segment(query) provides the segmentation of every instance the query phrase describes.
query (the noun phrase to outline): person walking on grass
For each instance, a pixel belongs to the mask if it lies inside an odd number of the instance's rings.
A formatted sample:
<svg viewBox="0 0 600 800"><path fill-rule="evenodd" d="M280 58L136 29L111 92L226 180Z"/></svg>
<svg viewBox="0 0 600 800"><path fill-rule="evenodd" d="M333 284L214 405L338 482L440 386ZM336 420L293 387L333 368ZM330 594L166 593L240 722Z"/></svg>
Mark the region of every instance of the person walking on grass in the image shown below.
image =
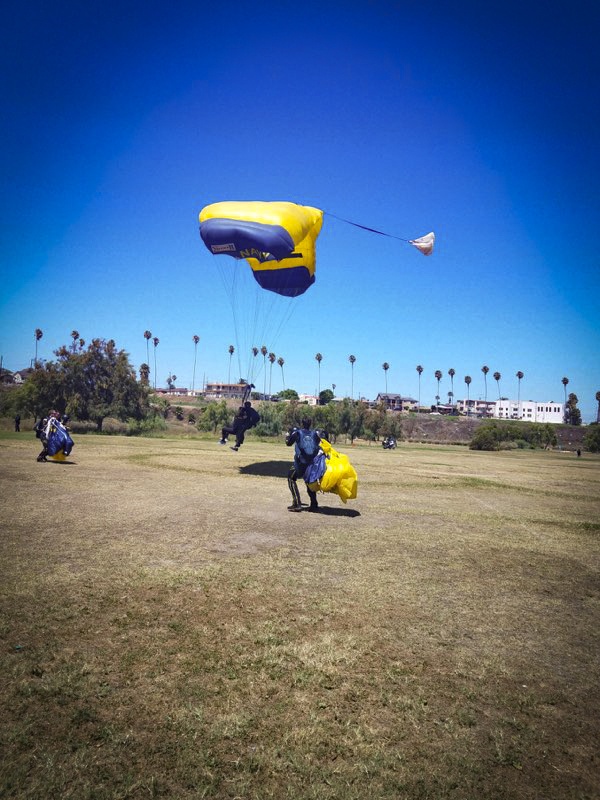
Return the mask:
<svg viewBox="0 0 600 800"><path fill-rule="evenodd" d="M288 474L288 484L292 497L292 505L288 506L288 511L297 512L303 510L297 483L298 478L304 478L308 469L320 453L320 438L318 432L312 429L312 420L304 417L301 421L301 428L295 427L288 432L285 442L287 446L295 446L294 463ZM317 494L306 485L310 501L308 510L312 512L318 512Z"/></svg>

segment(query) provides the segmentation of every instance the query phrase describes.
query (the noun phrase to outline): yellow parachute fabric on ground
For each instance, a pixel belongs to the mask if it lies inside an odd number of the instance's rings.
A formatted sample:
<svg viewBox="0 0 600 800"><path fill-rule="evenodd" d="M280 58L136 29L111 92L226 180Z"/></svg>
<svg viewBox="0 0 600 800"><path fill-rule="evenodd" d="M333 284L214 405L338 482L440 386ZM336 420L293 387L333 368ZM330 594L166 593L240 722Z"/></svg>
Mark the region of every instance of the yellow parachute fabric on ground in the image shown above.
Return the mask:
<svg viewBox="0 0 600 800"><path fill-rule="evenodd" d="M321 439L320 446L326 457L326 470L320 481L309 484L310 490L336 493L344 503L357 497L357 488L358 484L357 475L347 456L336 451L326 439Z"/></svg>

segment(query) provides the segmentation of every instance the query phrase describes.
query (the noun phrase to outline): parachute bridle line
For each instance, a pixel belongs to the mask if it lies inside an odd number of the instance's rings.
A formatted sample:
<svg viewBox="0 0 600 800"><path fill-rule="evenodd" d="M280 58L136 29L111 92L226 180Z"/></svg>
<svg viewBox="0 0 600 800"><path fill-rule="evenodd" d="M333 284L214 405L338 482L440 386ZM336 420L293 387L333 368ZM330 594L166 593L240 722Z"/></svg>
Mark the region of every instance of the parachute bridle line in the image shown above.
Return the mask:
<svg viewBox="0 0 600 800"><path fill-rule="evenodd" d="M337 220L369 232L395 239L407 243L411 243L411 240L401 237L360 224L341 217L325 210L323 213Z"/></svg>

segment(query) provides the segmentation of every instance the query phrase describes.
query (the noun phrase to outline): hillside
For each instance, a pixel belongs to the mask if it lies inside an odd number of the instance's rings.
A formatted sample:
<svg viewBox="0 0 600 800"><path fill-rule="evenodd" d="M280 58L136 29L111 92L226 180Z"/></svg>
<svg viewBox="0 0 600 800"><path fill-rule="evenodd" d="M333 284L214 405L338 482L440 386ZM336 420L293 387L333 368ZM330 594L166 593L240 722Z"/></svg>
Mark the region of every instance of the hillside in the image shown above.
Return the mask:
<svg viewBox="0 0 600 800"><path fill-rule="evenodd" d="M412 414L402 418L402 440L418 442L461 444L468 445L475 431L485 420L462 417L434 416L427 414L418 415ZM586 430L586 426L555 425L559 449L575 450L582 445Z"/></svg>

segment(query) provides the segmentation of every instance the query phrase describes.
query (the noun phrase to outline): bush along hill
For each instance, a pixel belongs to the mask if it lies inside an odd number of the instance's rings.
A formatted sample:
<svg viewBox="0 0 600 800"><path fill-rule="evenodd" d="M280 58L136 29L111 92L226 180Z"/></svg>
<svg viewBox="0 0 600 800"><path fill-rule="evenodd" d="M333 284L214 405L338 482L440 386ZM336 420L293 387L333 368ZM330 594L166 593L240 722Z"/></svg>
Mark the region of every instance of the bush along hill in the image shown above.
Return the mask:
<svg viewBox="0 0 600 800"><path fill-rule="evenodd" d="M557 446L556 426L548 423L543 424L515 421L492 420L482 423L475 432L469 446L475 450L489 450L537 448L547 448Z"/></svg>

